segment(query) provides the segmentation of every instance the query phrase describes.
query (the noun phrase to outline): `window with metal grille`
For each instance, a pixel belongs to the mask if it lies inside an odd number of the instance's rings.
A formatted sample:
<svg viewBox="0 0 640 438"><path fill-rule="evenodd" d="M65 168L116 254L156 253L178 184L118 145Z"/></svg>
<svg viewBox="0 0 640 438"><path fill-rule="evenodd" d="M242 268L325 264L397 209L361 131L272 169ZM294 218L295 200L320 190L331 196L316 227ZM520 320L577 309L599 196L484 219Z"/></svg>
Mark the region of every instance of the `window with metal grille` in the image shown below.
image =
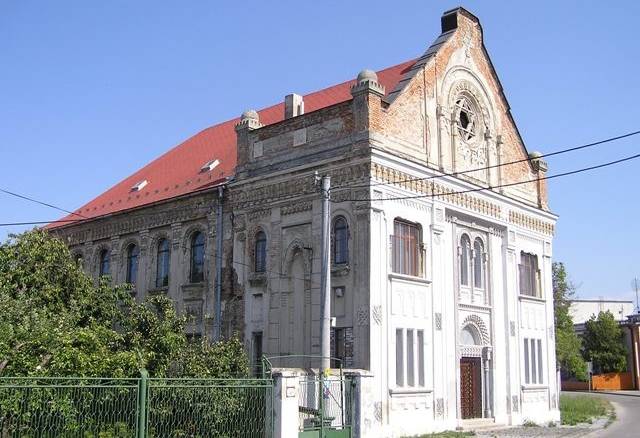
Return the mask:
<svg viewBox="0 0 640 438"><path fill-rule="evenodd" d="M204 234L200 232L195 232L192 236L191 240L190 257L190 282L193 283L202 282L204 279Z"/></svg>
<svg viewBox="0 0 640 438"><path fill-rule="evenodd" d="M330 351L331 351L331 356L335 359L332 359L332 368L338 368L342 365L343 369L346 365L346 328L343 327L341 328L336 327L331 329L332 331L331 341L332 343Z"/></svg>
<svg viewBox="0 0 640 438"><path fill-rule="evenodd" d="M396 273L413 276L422 276L422 248L420 227L418 225L399 220L394 220L394 235L391 236L392 258L392 271Z"/></svg>
<svg viewBox="0 0 640 438"><path fill-rule="evenodd" d="M255 244L255 272L266 272L266 254L267 240L266 235L263 231L259 231L256 235Z"/></svg>
<svg viewBox="0 0 640 438"><path fill-rule="evenodd" d="M170 259L170 248L168 239L164 238L158 242L157 250L156 271L156 287L163 287L168 286L169 279Z"/></svg>
<svg viewBox="0 0 640 438"><path fill-rule="evenodd" d="M349 254L348 251L348 225L346 219L339 215L334 221L333 232L333 256L334 264L344 264L348 263Z"/></svg>
<svg viewBox="0 0 640 438"><path fill-rule="evenodd" d="M535 297L541 297L541 293L539 285L539 273L537 255L521 252L521 262L519 266L519 284L520 294L523 295Z"/></svg>
<svg viewBox="0 0 640 438"><path fill-rule="evenodd" d="M260 376L262 371L262 367L263 345L262 347L263 331L257 332L252 332L252 353L253 357L252 359L252 363L254 370L254 375Z"/></svg>

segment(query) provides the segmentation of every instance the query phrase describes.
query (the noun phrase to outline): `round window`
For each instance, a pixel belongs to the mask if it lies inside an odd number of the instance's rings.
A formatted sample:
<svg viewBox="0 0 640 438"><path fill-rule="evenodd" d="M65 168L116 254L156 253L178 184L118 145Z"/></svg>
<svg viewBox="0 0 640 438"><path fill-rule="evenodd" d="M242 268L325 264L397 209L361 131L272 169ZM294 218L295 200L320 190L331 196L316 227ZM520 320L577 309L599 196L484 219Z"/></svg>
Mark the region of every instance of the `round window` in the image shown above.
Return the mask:
<svg viewBox="0 0 640 438"><path fill-rule="evenodd" d="M478 126L477 113L475 106L466 96L461 96L456 100L455 107L456 123L459 134L464 141L472 141L477 135Z"/></svg>

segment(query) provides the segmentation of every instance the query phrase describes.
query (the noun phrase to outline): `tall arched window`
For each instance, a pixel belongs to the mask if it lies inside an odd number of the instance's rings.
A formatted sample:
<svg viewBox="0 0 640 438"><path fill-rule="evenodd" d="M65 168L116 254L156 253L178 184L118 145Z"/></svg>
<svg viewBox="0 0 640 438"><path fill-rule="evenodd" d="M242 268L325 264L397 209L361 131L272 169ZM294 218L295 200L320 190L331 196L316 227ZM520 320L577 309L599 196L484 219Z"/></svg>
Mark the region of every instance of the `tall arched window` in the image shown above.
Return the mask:
<svg viewBox="0 0 640 438"><path fill-rule="evenodd" d="M461 247L460 258L460 284L464 286L470 286L470 269L471 247L470 239L467 234L463 234L460 243Z"/></svg>
<svg viewBox="0 0 640 438"><path fill-rule="evenodd" d="M169 278L170 254L170 250L169 243L168 239L164 238L159 241L157 246L156 281L156 287L163 287L168 286Z"/></svg>
<svg viewBox="0 0 640 438"><path fill-rule="evenodd" d="M349 262L348 243L348 225L346 220L343 216L339 216L334 220L333 233L333 258L334 264L345 264Z"/></svg>
<svg viewBox="0 0 640 438"><path fill-rule="evenodd" d="M126 282L130 284L135 285L137 281L138 267L139 252L139 248L134 244L130 244L127 248L127 261L126 278Z"/></svg>
<svg viewBox="0 0 640 438"><path fill-rule="evenodd" d="M103 249L100 253L99 262L99 275L101 276L106 275L110 275L110 254L108 250L107 249Z"/></svg>
<svg viewBox="0 0 640 438"><path fill-rule="evenodd" d="M204 279L204 235L200 232L195 232L192 236L191 240L190 257L190 282L193 283L202 282Z"/></svg>
<svg viewBox="0 0 640 438"><path fill-rule="evenodd" d="M267 240L266 235L263 231L259 231L256 235L255 240L255 272L266 272L266 254Z"/></svg>
<svg viewBox="0 0 640 438"><path fill-rule="evenodd" d="M474 287L480 289L484 289L485 276L484 267L484 246L482 241L480 238L476 238L474 242L474 252L473 256L474 264Z"/></svg>

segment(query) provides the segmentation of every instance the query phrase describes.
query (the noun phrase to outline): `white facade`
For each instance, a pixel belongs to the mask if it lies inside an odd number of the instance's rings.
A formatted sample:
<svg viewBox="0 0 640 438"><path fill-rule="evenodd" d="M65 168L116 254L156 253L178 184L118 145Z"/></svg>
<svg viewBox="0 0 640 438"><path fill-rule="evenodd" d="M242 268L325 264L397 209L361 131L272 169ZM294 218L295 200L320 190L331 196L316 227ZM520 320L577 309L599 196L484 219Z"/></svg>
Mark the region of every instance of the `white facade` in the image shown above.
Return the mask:
<svg viewBox="0 0 640 438"><path fill-rule="evenodd" d="M551 241L549 236L508 224L510 210L540 215L539 211L525 208L498 195L484 192L487 200L500 206L501 217L488 216L448 202L421 199L375 202L371 220L371 299L373 315L381 315L371 327L372 371L378 382L381 416L394 437L426 432L425 419L432 421L429 430L453 429L462 424L460 360L464 358L479 358L481 366L481 395L482 417L492 418L499 424L516 424L528 419L540 423L558 420L551 278ZM399 219L417 224L421 230L425 256L424 275L415 276L393 273L388 237L394 235L394 221ZM461 239L463 235L480 240L483 246L481 286L476 288L472 277L469 287L461 285ZM518 264L522 252L537 255L541 280L541 297L519 295ZM542 364L542 379L525 379L524 339L531 345L531 340L541 343L542 359L535 362L536 372ZM375 197L410 196L415 193L379 186L372 191ZM404 168L414 176L427 177L435 174L426 170L422 173L395 159L394 168ZM456 191L468 189L469 185L451 179L446 183ZM545 220L555 220L552 215L542 214ZM414 374L413 385L407 380L410 373ZM407 339L413 339L413 347L407 347ZM389 157L376 157L382 164ZM469 339L469 327L475 336ZM418 332L424 344L419 345ZM418 357L423 349L424 359ZM397 363L404 368L399 371Z"/></svg>

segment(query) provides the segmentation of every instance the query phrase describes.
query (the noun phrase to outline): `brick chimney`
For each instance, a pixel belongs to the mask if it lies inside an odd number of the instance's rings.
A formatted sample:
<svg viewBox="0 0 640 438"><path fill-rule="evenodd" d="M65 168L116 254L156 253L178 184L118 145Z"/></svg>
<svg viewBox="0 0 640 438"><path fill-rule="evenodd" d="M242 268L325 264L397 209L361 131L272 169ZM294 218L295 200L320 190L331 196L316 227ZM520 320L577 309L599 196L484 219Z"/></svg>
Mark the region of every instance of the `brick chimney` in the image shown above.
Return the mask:
<svg viewBox="0 0 640 438"><path fill-rule="evenodd" d="M285 113L284 117L287 119L298 116L304 114L304 101L302 96L294 93L289 95L285 96Z"/></svg>

